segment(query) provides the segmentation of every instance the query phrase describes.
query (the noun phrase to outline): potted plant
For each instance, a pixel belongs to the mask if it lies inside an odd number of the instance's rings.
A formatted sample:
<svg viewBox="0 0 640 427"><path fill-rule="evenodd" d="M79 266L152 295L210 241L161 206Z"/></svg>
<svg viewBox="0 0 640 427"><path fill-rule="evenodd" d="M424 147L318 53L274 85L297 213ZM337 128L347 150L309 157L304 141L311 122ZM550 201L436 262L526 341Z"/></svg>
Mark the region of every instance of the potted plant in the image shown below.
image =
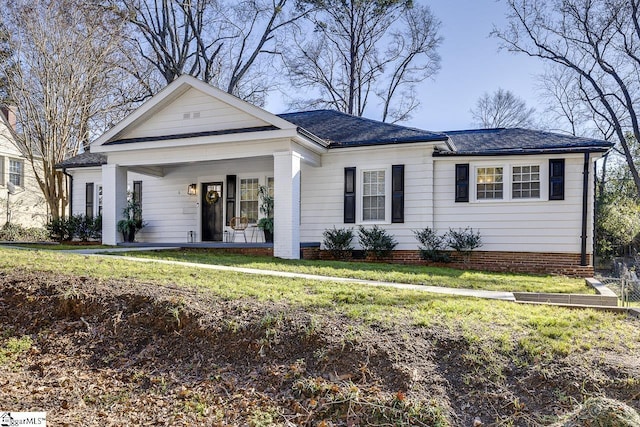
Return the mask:
<svg viewBox="0 0 640 427"><path fill-rule="evenodd" d="M261 203L259 208L260 212L264 217L260 218L257 224L258 227L263 230L265 238L265 242L273 242L273 238L274 224L273 220L274 198L269 193L269 189L265 186L260 185L258 189L258 193Z"/></svg>
<svg viewBox="0 0 640 427"><path fill-rule="evenodd" d="M122 211L124 218L117 222L117 229L122 233L124 242L133 242L135 238L136 233L146 225L142 220L141 215L141 208L140 203L129 197L127 204Z"/></svg>

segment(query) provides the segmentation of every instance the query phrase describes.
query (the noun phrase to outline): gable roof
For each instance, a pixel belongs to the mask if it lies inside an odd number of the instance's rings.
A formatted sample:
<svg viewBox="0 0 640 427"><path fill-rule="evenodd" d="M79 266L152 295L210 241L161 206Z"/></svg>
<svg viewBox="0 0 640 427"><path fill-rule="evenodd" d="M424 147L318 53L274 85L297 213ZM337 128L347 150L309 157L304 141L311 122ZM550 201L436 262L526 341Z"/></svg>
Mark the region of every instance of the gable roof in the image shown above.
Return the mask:
<svg viewBox="0 0 640 427"><path fill-rule="evenodd" d="M607 141L591 138L587 138L535 130L516 128L496 128L494 129L482 129L451 131L445 132L450 138L456 147L456 151L439 151L433 155L454 155L458 156L465 155L479 156L502 155L583 152L604 152L610 149L614 144Z"/></svg>
<svg viewBox="0 0 640 427"><path fill-rule="evenodd" d="M100 147L135 141L140 142L139 135L129 136L131 132L158 114L162 114L164 109L189 91L194 90L219 104L227 106L233 114L250 117L257 127L272 127L276 129L295 129L294 125L261 108L240 99L222 90L189 75L184 74L176 79L114 126L108 130L91 144L98 151L103 151ZM144 141L154 141L166 135L144 135ZM215 129L215 131L232 131L236 129ZM172 136L181 137L180 133ZM207 131L212 129L201 129ZM192 134L187 134L189 138Z"/></svg>
<svg viewBox="0 0 640 427"><path fill-rule="evenodd" d="M393 144L417 142L447 141L448 137L443 133L439 133L381 122L361 117L354 116L334 110L315 110L310 111L279 114L278 117L294 124L327 142L329 148L337 148Z"/></svg>

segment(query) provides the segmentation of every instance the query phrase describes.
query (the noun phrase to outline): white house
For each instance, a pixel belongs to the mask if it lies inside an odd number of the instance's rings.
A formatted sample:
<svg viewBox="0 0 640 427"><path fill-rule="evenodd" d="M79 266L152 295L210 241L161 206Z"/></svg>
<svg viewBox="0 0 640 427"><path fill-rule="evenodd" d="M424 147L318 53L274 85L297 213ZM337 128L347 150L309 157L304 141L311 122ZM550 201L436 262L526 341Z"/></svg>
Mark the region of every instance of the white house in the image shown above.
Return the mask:
<svg viewBox="0 0 640 427"><path fill-rule="evenodd" d="M448 229L470 227L481 232L483 247L474 256L477 265L503 265L507 269L535 271L553 270L560 272L588 269L591 262L594 208L594 161L611 148L610 142L521 129L498 129L443 132L432 132L384 123L327 110L274 115L189 76L183 75L91 144L91 151L72 158L60 164L73 178L72 212L103 215L103 243L116 244L122 240L115 227L130 193L141 200L143 216L148 225L137 235L140 242L185 243L191 235L197 242L222 241L228 220L235 216L247 216L252 224L259 218L257 189L260 184L273 188L275 203L274 256L285 258L299 258L301 243L321 241L325 228L380 225L398 240L398 255L418 254L414 230L430 227L444 234ZM206 193L218 195L214 203L206 202Z"/></svg>
<svg viewBox="0 0 640 427"><path fill-rule="evenodd" d="M27 158L23 155L16 142L14 132L16 124L15 114L11 108L3 107L0 110L0 227L8 222L26 227L42 227L48 219L48 213L46 201L37 181L32 167Z"/></svg>

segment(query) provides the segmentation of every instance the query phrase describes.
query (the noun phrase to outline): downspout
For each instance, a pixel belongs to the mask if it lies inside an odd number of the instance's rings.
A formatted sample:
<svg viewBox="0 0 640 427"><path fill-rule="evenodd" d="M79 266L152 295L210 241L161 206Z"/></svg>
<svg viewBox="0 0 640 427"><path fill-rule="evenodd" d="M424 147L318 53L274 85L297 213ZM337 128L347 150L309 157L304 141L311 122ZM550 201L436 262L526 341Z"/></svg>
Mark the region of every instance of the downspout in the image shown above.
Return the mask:
<svg viewBox="0 0 640 427"><path fill-rule="evenodd" d="M589 179L590 153L587 151L584 155L583 178L583 192L582 215L582 226L581 249L581 266L587 266L587 251L588 207Z"/></svg>
<svg viewBox="0 0 640 427"><path fill-rule="evenodd" d="M68 177L67 182L67 192L69 200L69 216L73 216L73 175L72 175L68 173L66 168L62 169L64 175Z"/></svg>

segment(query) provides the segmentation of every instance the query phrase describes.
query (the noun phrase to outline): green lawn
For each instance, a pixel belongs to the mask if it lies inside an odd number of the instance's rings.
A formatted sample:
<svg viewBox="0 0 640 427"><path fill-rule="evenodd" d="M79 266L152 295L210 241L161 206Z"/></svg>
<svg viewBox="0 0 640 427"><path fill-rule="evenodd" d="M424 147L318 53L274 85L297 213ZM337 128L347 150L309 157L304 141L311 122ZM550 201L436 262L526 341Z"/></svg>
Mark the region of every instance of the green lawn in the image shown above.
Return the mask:
<svg viewBox="0 0 640 427"><path fill-rule="evenodd" d="M593 289L587 286L584 280L555 276L544 276L468 271L446 268L378 263L305 260L285 260L262 256L250 256L211 251L191 249L187 250L171 250L122 253L117 254L136 257L160 259L220 265L301 273L328 276L438 286L503 291L559 293L596 293Z"/></svg>
<svg viewBox="0 0 640 427"><path fill-rule="evenodd" d="M21 248L35 249L52 250L71 250L94 249L105 249L114 247L110 246L98 244L57 244L59 243L43 244L34 243L32 244L26 244L14 245Z"/></svg>
<svg viewBox="0 0 640 427"><path fill-rule="evenodd" d="M115 258L65 254L53 251L28 251L0 248L0 272L24 271L29 273L50 272L59 275L89 276L104 279L143 281L149 283L182 287L197 292L206 292L227 300L249 298L260 301L274 301L293 307L303 308L311 314L321 316L327 310L367 322L392 323L416 326L441 326L463 335L469 342L475 342L483 360L490 361L494 354L516 354L521 363L592 349L635 350L640 346L640 328L637 321L624 314L615 314L588 309L572 310L551 306L523 305L507 302L455 297L381 287L370 287L362 285L244 274L224 271L216 271L164 264L134 262ZM476 273L471 273L467 280L473 281ZM133 293L136 283L131 282ZM74 292L71 283L69 292Z"/></svg>

